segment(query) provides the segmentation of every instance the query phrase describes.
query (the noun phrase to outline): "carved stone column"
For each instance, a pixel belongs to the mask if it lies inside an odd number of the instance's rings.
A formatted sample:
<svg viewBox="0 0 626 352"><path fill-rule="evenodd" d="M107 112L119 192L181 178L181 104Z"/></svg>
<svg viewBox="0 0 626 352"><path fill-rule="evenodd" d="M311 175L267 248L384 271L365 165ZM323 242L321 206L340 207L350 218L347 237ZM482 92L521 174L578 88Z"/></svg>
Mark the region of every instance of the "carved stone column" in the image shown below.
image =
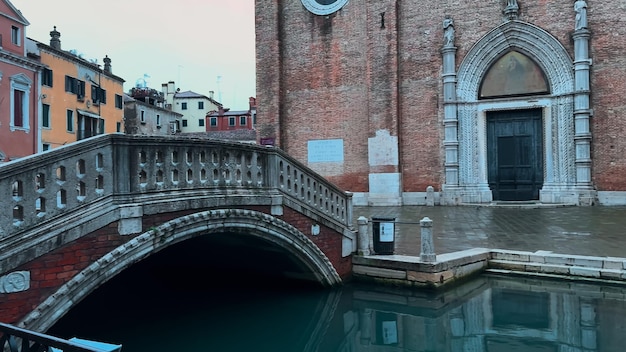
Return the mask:
<svg viewBox="0 0 626 352"><path fill-rule="evenodd" d="M575 165L576 167L576 187L581 191L588 190L592 190L591 167L591 157L590 146L592 137L590 127L590 119L592 112L590 105L590 67L592 63L589 57L589 45L590 31L585 28L581 28L574 31L573 35L575 56L574 61L575 86L574 91L574 115L575 133L574 137L576 153ZM593 201L592 195L581 192L580 197L581 206Z"/></svg>
<svg viewBox="0 0 626 352"><path fill-rule="evenodd" d="M454 29L452 20L449 17L444 20L444 45L441 51L443 58L443 74L442 78L443 82L444 128L444 139L443 143L445 151L445 178L444 191L452 191L459 186L459 153L458 130L457 100L456 91L457 80L456 65L456 53L457 49L454 45ZM448 204L451 200L449 199L444 202Z"/></svg>

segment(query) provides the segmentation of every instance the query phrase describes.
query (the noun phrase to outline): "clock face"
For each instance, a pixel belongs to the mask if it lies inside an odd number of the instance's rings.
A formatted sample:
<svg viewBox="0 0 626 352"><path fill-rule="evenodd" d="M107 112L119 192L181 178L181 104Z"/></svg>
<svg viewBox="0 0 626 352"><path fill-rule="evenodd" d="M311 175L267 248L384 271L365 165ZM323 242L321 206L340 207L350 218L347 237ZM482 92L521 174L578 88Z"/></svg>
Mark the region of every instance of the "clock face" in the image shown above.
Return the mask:
<svg viewBox="0 0 626 352"><path fill-rule="evenodd" d="M312 13L319 15L328 15L333 13L339 10L348 3L349 0L301 0L306 9Z"/></svg>

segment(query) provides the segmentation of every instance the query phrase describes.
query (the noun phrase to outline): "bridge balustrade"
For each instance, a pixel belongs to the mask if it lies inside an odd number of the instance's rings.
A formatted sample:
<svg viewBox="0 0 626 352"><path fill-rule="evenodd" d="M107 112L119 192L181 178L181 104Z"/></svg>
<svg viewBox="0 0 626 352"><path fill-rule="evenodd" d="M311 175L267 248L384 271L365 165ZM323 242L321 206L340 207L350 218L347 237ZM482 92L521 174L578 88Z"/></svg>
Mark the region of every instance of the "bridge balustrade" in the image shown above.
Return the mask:
<svg viewBox="0 0 626 352"><path fill-rule="evenodd" d="M12 236L48 220L93 202L102 197L109 197L115 192L114 181L111 176L113 165L114 146L109 138L102 138L94 140L89 140L17 160L0 166L0 197L4 206L0 214L0 239Z"/></svg>
<svg viewBox="0 0 626 352"><path fill-rule="evenodd" d="M135 136L120 134L108 134L94 137L38 154L0 165L0 198L4 207L0 210L0 247L6 253L17 253L33 247L46 225L53 229L53 223L86 221L75 214L90 211L94 220L104 213L96 214L99 208L118 206L161 198L160 202L167 202L182 196L189 198L211 194L220 197L256 195L268 198L277 194L283 198L282 203L303 212L323 218L345 228L352 228L352 207L351 194L342 191L313 171L277 148L245 143L238 143L179 136ZM16 265L6 265L5 258L0 253L0 272ZM27 246L24 241L31 241Z"/></svg>

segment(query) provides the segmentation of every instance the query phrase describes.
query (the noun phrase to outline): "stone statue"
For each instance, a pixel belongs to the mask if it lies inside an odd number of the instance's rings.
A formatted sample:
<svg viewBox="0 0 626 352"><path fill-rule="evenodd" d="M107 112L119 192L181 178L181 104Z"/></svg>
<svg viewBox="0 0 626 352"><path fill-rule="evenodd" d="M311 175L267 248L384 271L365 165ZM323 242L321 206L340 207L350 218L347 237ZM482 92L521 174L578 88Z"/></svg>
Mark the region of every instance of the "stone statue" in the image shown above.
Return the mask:
<svg viewBox="0 0 626 352"><path fill-rule="evenodd" d="M504 14L506 19L511 20L517 20L519 15L518 13L519 11L519 6L517 2L517 0L507 0L506 2L506 6L503 11Z"/></svg>
<svg viewBox="0 0 626 352"><path fill-rule="evenodd" d="M444 46L454 46L454 23L450 16L446 16L446 17L443 22L444 36Z"/></svg>
<svg viewBox="0 0 626 352"><path fill-rule="evenodd" d="M583 29L587 28L587 5L585 1L583 0L577 0L574 5L574 9L576 13L575 20L575 30Z"/></svg>

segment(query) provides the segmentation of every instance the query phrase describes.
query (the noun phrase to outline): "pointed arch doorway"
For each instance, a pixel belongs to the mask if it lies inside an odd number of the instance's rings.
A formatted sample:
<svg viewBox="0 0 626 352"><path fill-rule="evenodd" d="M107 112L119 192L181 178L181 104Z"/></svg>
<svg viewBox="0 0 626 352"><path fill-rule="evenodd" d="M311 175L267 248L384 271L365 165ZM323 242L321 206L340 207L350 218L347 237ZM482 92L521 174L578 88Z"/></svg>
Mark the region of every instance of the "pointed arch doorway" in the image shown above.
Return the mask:
<svg viewBox="0 0 626 352"><path fill-rule="evenodd" d="M543 129L541 108L532 108L520 109L518 106L516 110L486 110L487 169L488 183L494 201L522 201L539 200L544 177L543 168ZM528 97L533 99L550 93L549 83L541 67L530 57L514 49L509 49L488 68L480 87L479 100L486 101L505 98Z"/></svg>

